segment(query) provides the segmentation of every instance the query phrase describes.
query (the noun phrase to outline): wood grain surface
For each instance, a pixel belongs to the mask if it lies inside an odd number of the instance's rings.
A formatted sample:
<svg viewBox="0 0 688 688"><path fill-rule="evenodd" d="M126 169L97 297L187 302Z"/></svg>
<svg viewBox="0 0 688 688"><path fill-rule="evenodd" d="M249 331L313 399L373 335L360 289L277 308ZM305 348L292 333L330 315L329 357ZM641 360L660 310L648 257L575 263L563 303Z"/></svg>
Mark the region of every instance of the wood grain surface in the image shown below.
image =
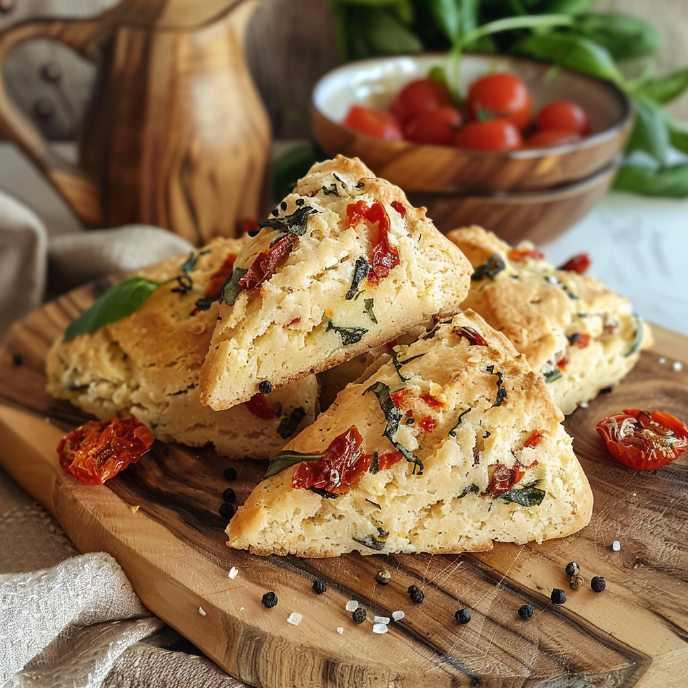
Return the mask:
<svg viewBox="0 0 688 688"><path fill-rule="evenodd" d="M498 545L489 553L445 556L347 556L326 560L251 556L225 547L224 522L218 513L222 490L232 485L241 504L264 471L264 463L228 462L207 451L157 443L149 454L103 487L82 486L59 469L55 448L60 435L85 419L77 410L46 395L43 361L52 339L107 286L106 282L80 289L49 304L13 326L0 345L0 465L54 515L81 552L107 550L120 562L142 602L232 674L255 686L357 686L395 688L414 686L490 686L683 688L688 684L688 461L685 457L657 471L629 472L605 453L593 426L600 418L628 406L660 408L688 419L688 371L672 369L673 358L660 364L659 355L688 358L688 340L657 327L655 350L643 354L636 368L618 387L570 415L565 422L596 497L592 523L577 535L536 546ZM390 616L397 609L407 614L384 635L372 634L372 615ZM576 559L587 584L579 591L570 590L564 566ZM368 621L356 626L344 606L352 598L368 610ZM424 604L412 604L405 590L412 582L425 591ZM595 595L588 585L593 574L606 576L607 590ZM554 587L566 589L568 602L559 608L548 601ZM517 616L517 609L527 602L535 607L535 617L526 623ZM260 599L270 589L278 593L279 605L267 611ZM310 590L315 577L327 579L330 589L320 597ZM473 621L462 627L454 619L455 610L469 607ZM392 573L392 582L385 587L375 582L375 573L383 567ZM232 464L240 476L230 484L223 479L223 470ZM286 622L293 611L304 615L298 627ZM231 566L240 569L235 580L226 577ZM621 542L621 552L612 552L612 540Z"/></svg>

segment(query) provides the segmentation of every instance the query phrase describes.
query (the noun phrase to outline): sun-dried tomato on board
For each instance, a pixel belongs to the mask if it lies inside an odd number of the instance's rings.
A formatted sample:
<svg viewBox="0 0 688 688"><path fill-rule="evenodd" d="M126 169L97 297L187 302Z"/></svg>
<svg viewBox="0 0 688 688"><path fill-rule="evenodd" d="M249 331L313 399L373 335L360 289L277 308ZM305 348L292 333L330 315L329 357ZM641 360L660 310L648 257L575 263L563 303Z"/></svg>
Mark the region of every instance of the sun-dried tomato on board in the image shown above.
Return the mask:
<svg viewBox="0 0 688 688"><path fill-rule="evenodd" d="M220 295L224 284L232 272L236 257L236 254L230 253L225 259L218 269L211 277L207 286L205 296L209 299L217 299Z"/></svg>
<svg viewBox="0 0 688 688"><path fill-rule="evenodd" d="M591 264L591 259L587 253L580 253L571 258L559 268L561 270L575 272L579 274L584 274L589 268Z"/></svg>
<svg viewBox="0 0 688 688"><path fill-rule="evenodd" d="M352 483L362 474L370 468L372 457L362 452L362 438L355 425L351 426L347 431L334 438L319 460L302 462L297 464L292 475L292 487L299 489L316 489L335 494L342 494L348 492Z"/></svg>
<svg viewBox="0 0 688 688"><path fill-rule="evenodd" d="M99 421L91 421L73 430L61 439L57 448L60 464L64 471L72 475L83 484L98 485L113 477L129 465L138 461L151 447L155 439L149 429L134 417L123 419L115 418Z"/></svg>
<svg viewBox="0 0 688 688"><path fill-rule="evenodd" d="M597 424L596 429L604 441L610 453L622 463L632 469L647 470L658 468L674 461L688 451L688 426L672 415L665 412L653 410L625 409L623 413L604 418Z"/></svg>
<svg viewBox="0 0 688 688"><path fill-rule="evenodd" d="M297 242L297 237L293 234L286 234L274 242L267 251L262 252L256 257L251 266L238 282L239 286L247 290L255 289L271 278L277 267L283 263L289 256Z"/></svg>
<svg viewBox="0 0 688 688"><path fill-rule="evenodd" d="M370 260L371 268L366 279L372 284L378 284L380 280L388 276L391 270L399 264L399 256L397 248L389 245L388 234L390 225L388 216L383 204L374 201L370 206L364 201L359 201L347 205L346 210L350 227L364 220L372 224L378 224L378 236Z"/></svg>

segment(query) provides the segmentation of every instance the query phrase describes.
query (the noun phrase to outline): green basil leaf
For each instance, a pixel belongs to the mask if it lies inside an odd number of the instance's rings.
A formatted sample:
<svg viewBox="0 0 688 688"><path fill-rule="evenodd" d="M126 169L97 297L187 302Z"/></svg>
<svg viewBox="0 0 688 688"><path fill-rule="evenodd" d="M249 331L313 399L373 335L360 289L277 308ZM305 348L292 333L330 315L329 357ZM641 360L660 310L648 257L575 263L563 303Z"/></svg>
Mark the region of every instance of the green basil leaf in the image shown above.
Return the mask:
<svg viewBox="0 0 688 688"><path fill-rule="evenodd" d="M265 220L260 220L256 223L261 229L266 227L298 236L303 236L307 229L307 224L309 216L320 212L311 205L302 205L295 210L292 214L281 217L270 217Z"/></svg>
<svg viewBox="0 0 688 688"><path fill-rule="evenodd" d="M618 191L625 191L648 196L678 198L688 198L688 162L682 164L660 168L656 168L639 165L633 165L623 166L618 172L614 182L613 188Z"/></svg>
<svg viewBox="0 0 688 688"><path fill-rule="evenodd" d="M457 0L430 0L430 11L437 25L445 36L452 42L458 39L461 35L461 13L460 2Z"/></svg>
<svg viewBox="0 0 688 688"><path fill-rule="evenodd" d="M393 348L391 353L392 357L392 361L396 372L402 382L405 382L411 379L414 376L404 377L401 373L401 368L405 365L425 355L425 353L419 354L411 357L403 361L399 361L397 352L395 347Z"/></svg>
<svg viewBox="0 0 688 688"><path fill-rule="evenodd" d="M138 276L129 278L114 286L106 292L89 308L67 326L64 336L64 340L72 340L76 335L90 334L109 324L117 321L134 313L162 284L143 277Z"/></svg>
<svg viewBox="0 0 688 688"><path fill-rule="evenodd" d="M394 437L399 427L400 422L403 416L402 411L396 407L391 397L391 392L389 386L379 380L362 392L365 394L371 391L376 395L379 404L387 423L383 434L390 442L394 442Z"/></svg>
<svg viewBox="0 0 688 688"><path fill-rule="evenodd" d="M669 134L671 146L680 151L688 154L688 130L682 129L668 119Z"/></svg>
<svg viewBox="0 0 688 688"><path fill-rule="evenodd" d="M499 495L499 498L508 502L512 502L526 507L539 506L546 495L545 491L536 487L531 486L518 489L513 489L505 493Z"/></svg>
<svg viewBox="0 0 688 688"><path fill-rule="evenodd" d="M273 200L276 204L283 198L291 193L298 180L306 175L309 169L316 161L312 148L310 144L303 144L291 148L274 161L273 168L273 181L272 194Z"/></svg>
<svg viewBox="0 0 688 688"><path fill-rule="evenodd" d="M638 90L638 94L643 95L659 105L664 105L674 100L682 94L688 87L688 68L679 70L660 78L648 81Z"/></svg>
<svg viewBox="0 0 688 688"><path fill-rule="evenodd" d="M626 147L627 153L637 150L645 151L659 162L664 164L669 146L669 133L666 120L660 108L652 101L642 96L638 96L632 100L636 116L632 132Z"/></svg>
<svg viewBox="0 0 688 688"><path fill-rule="evenodd" d="M339 334L343 346L359 343L362 338L369 330L361 327L342 327L334 325L331 319L330 319L326 328L325 329L326 332L333 330Z"/></svg>
<svg viewBox="0 0 688 688"><path fill-rule="evenodd" d="M378 535L366 535L363 539L353 538L356 542L376 551L380 551L384 549L389 532L378 527Z"/></svg>
<svg viewBox="0 0 688 688"><path fill-rule="evenodd" d="M543 0L537 4L537 12L545 14L566 14L574 16L580 15L588 12L597 0Z"/></svg>
<svg viewBox="0 0 688 688"><path fill-rule="evenodd" d="M493 281L499 273L504 270L506 266L504 261L499 254L494 253L490 256L485 264L476 267L471 277L472 281L478 281L487 278Z"/></svg>
<svg viewBox="0 0 688 688"><path fill-rule="evenodd" d="M613 58L619 61L643 57L657 53L661 47L661 42L658 32L649 24L635 17L617 13L588 14L578 19L574 28L584 36L608 51Z"/></svg>
<svg viewBox="0 0 688 688"><path fill-rule="evenodd" d="M460 413L456 423L448 433L452 437L456 438L456 431L460 426L465 415L472 410L471 406Z"/></svg>
<svg viewBox="0 0 688 688"><path fill-rule="evenodd" d="M368 21L362 26L363 36L367 44L376 55L409 54L419 53L424 50L424 46L417 36L398 19L392 12L376 8L370 10L368 14Z"/></svg>
<svg viewBox="0 0 688 688"><path fill-rule="evenodd" d="M286 439L292 436L305 416L306 415L305 410L301 407L299 407L294 409L288 417L283 418L278 427L277 432L282 439Z"/></svg>
<svg viewBox="0 0 688 688"><path fill-rule="evenodd" d="M263 480L275 475L288 468L298 463L306 461L316 461L321 459L324 454L304 454L288 450L283 450L276 455L270 462Z"/></svg>
<svg viewBox="0 0 688 688"><path fill-rule="evenodd" d="M374 298L365 298L364 303L365 311L373 323L377 324L378 322L373 309L374 305Z"/></svg>
<svg viewBox="0 0 688 688"><path fill-rule="evenodd" d="M477 494L480 492L480 488L475 484L466 487L457 495L457 499L461 499L471 493Z"/></svg>
<svg viewBox="0 0 688 688"><path fill-rule="evenodd" d="M249 271L246 269L235 267L223 286L220 301L225 303L230 306L233 306L237 297L242 290L242 288L239 284L239 280Z"/></svg>
<svg viewBox="0 0 688 688"><path fill-rule="evenodd" d="M550 383L563 377L563 375L561 371L557 369L555 369L542 373L546 383Z"/></svg>
<svg viewBox="0 0 688 688"><path fill-rule="evenodd" d="M513 48L515 52L525 54L596 77L610 80L619 83L623 83L623 79L610 54L604 47L584 37L571 34L557 33L549 33L542 35L534 35L528 36L518 42Z"/></svg>
<svg viewBox="0 0 688 688"><path fill-rule="evenodd" d="M345 296L346 301L354 298L358 292L361 283L365 280L369 273L371 266L366 257L361 256L356 259L354 268L354 272L351 286Z"/></svg>

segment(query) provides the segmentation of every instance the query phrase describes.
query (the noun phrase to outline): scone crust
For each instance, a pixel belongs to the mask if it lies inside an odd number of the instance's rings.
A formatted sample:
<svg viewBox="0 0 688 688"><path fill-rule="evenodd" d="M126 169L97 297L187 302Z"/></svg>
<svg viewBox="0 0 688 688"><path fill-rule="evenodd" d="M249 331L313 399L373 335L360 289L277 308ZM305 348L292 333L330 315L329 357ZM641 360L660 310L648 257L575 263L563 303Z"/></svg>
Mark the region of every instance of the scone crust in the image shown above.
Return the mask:
<svg viewBox="0 0 688 688"><path fill-rule="evenodd" d="M402 423L394 438L424 462L423 474L414 476L411 464L403 460L375 474L365 472L347 494L332 499L292 486L293 466L261 482L228 524L229 546L261 554L293 554L312 557L334 556L353 550L366 554L377 553L359 542L378 528L390 533L381 553L404 552L450 553L489 550L495 540L523 543L570 535L589 523L592 509L592 492L572 449L570 439L561 425L562 414L553 403L541 376L533 372L505 336L493 330L471 310L437 327L423 339L401 349L400 360L422 355L403 368L404 376L414 376L402 384L392 363L384 364L362 384L351 384L339 394L334 404L284 449L304 453L320 453L339 435L354 424L363 437L363 451L383 453L393 448L383 433L386 422L374 393L365 391L376 382L387 384L392 392L408 389L415 417L426 414L435 418L438 427L430 433ZM516 461L527 468L520 485L535 484L547 493L541 505L527 507L492 498L485 493L494 465L514 466ZM486 339L488 347L471 345L466 338L455 334L454 327L471 326ZM417 399L428 393L446 404L441 410L425 408ZM507 393L501 404L496 405L498 371ZM537 446L523 446L534 429L544 433ZM469 485L476 485L481 493L458 494ZM457 427L458 411L472 408ZM454 427L456 438L448 435Z"/></svg>
<svg viewBox="0 0 688 688"><path fill-rule="evenodd" d="M57 398L67 399L76 406L99 418L133 414L148 426L159 440L177 441L194 447L212 443L219 454L236 458L269 458L287 442L276 433L279 423L296 408L303 408L305 413L301 428L315 418L319 383L314 377L304 379L295 385L276 391L270 397L271 405L281 410L282 416L269 421L258 419L244 405L219 413L201 405L198 384L201 367L207 353L218 312L218 304L213 302L207 310L199 310L194 303L205 296L208 282L229 255L237 255L247 240L218 238L196 252L196 263L190 273L192 287L186 294L173 291L178 285L173 282L160 288L134 313L89 335L80 335L69 341L59 338L52 346L46 362L48 392ZM189 257L186 253L135 273L162 283L181 274L181 267Z"/></svg>
<svg viewBox="0 0 688 688"><path fill-rule="evenodd" d="M515 258L511 246L480 227L472 226L451 231L447 237L461 249L475 268L485 264L495 254L503 260L506 268L494 277L472 281L471 288L463 306L475 310L493 327L506 335L520 353L524 353L533 369L546 375L549 388L562 411L568 415L579 404L595 397L599 390L618 383L635 365L642 349L650 348L653 340L649 326L634 314L630 302L592 277L558 269L545 260L527 257ZM582 347L574 342L577 333L590 337L589 345ZM642 329L640 341L635 342L638 328Z"/></svg>
<svg viewBox="0 0 688 688"><path fill-rule="evenodd" d="M459 250L436 229L423 210L412 207L401 190L376 176L359 160L340 156L314 166L279 207L279 217L290 215L306 204L317 211L308 218L307 230L284 263L260 290L240 291L233 306L223 304L201 376L201 402L218 410L250 398L261 380L269 380L275 389L312 373L324 371L381 345L414 326L431 323L433 316L443 317L457 312L468 290L471 266ZM400 263L375 286L363 279L355 298L344 298L351 286L358 258L369 258L378 239L378 226L363 221L350 224L346 206L359 201L382 204L390 221L389 242L398 250ZM247 246L237 260L237 266L246 269L280 234L279 230L266 228ZM346 343L335 328L360 328L366 331L359 341ZM372 298L376 323L363 305Z"/></svg>

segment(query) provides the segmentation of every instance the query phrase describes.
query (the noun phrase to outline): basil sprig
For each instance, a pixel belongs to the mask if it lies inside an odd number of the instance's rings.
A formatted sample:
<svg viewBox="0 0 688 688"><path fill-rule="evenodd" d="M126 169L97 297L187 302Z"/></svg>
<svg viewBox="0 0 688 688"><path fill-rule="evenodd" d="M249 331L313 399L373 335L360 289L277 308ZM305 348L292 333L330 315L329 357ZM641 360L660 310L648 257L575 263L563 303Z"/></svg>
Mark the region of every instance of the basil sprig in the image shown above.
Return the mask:
<svg viewBox="0 0 688 688"><path fill-rule="evenodd" d="M235 267L230 276L226 281L222 288L220 300L230 306L233 306L242 288L238 283L248 270L246 269Z"/></svg>
<svg viewBox="0 0 688 688"><path fill-rule="evenodd" d="M511 489L507 492L503 493L498 496L500 499L527 507L538 506L542 503L546 495L545 491L532 485L522 488Z"/></svg>
<svg viewBox="0 0 688 688"><path fill-rule="evenodd" d="M358 343L369 330L361 327L343 327L334 325L331 319L330 319L325 329L326 332L333 330L339 334L343 346L352 345L350 344Z"/></svg>
<svg viewBox="0 0 688 688"><path fill-rule="evenodd" d="M164 283L151 280L144 277L137 276L126 279L114 286L106 292L89 308L69 324L64 335L64 340L70 340L79 335L90 334L108 325L132 314L145 303L150 296Z"/></svg>
<svg viewBox="0 0 688 688"><path fill-rule="evenodd" d="M304 205L295 210L292 214L282 217L271 217L265 220L261 220L257 223L260 228L269 227L287 233L293 234L297 236L302 236L306 233L308 217L311 215L319 212L315 207Z"/></svg>
<svg viewBox="0 0 688 688"><path fill-rule="evenodd" d="M275 475L292 466L298 463L306 461L314 461L319 460L323 457L323 453L317 454L305 454L289 450L283 450L276 455L270 462L267 470L263 478L263 480Z"/></svg>

